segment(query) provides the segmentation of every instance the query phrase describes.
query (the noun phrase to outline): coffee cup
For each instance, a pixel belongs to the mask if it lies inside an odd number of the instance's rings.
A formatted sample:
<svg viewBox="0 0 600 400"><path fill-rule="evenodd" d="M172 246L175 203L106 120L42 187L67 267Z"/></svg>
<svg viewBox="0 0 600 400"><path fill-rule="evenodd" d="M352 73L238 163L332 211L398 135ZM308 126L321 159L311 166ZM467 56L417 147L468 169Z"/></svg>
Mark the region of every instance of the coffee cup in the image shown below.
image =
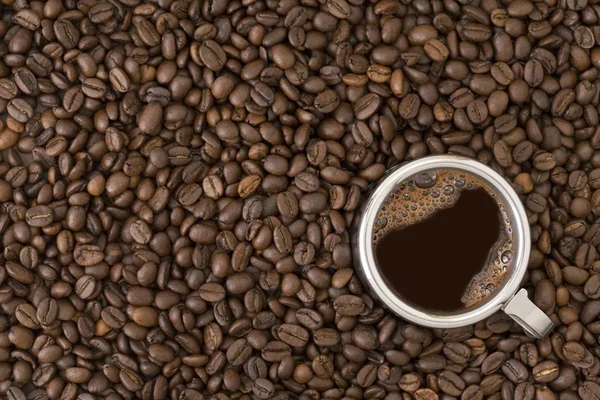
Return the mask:
<svg viewBox="0 0 600 400"><path fill-rule="evenodd" d="M390 169L378 182L374 183L364 198L354 223L352 237L355 266L361 279L372 295L391 311L412 323L433 328L456 328L476 323L502 309L531 335L537 338L545 337L554 328L550 318L529 299L526 289L520 288L527 269L531 245L531 237L527 215L517 193L504 178L492 169L475 160L453 155L440 155L427 157L402 164ZM484 189L497 203L503 232L508 232L502 243L498 242L492 247L498 254L486 249L491 255L481 268L485 277L474 277L464 291L477 291L482 288L483 294L477 293L476 301L457 309L449 311L428 308L400 293L385 274L378 262L377 241L381 235L382 218L387 228L391 213L398 213L397 226L410 227L434 217L442 209L451 210L469 190L465 186L465 179L474 188ZM403 254L398 253L396 259L398 273L408 276L409 268L421 268L426 270L427 266L414 262L410 265L402 265ZM416 204L412 208L416 210L418 204L432 213L422 212L409 223L411 209L406 203L412 201ZM455 194L462 189L460 195L449 196L448 202L441 206L439 201L433 201L432 197L438 198L441 191ZM421 189L413 187L418 176L425 176L425 182L432 177L440 183L430 182ZM409 286L417 286L407 277L405 283ZM484 285L492 278L496 279L493 284ZM403 219L399 209L406 210ZM465 292L463 299L473 295ZM498 243L505 248L499 251ZM471 206L474 214L478 208ZM421 195L418 201L413 197ZM472 251L481 250L471 247ZM463 252L463 257L469 254ZM451 285L451 280L445 285Z"/></svg>

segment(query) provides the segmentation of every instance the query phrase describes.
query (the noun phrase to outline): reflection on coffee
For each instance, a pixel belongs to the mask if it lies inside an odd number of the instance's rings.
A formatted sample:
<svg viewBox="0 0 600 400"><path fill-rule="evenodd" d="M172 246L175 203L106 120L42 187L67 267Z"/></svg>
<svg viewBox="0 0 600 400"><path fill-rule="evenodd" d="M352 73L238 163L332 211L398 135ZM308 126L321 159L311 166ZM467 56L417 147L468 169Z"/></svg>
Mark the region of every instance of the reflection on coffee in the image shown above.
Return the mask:
<svg viewBox="0 0 600 400"><path fill-rule="evenodd" d="M435 311L450 312L477 306L493 295L507 276L512 266L513 242L513 230L503 204L487 185L467 173L449 170L436 170L421 173L398 186L386 199L376 216L373 237L378 267L390 287L402 298L416 307Z"/></svg>

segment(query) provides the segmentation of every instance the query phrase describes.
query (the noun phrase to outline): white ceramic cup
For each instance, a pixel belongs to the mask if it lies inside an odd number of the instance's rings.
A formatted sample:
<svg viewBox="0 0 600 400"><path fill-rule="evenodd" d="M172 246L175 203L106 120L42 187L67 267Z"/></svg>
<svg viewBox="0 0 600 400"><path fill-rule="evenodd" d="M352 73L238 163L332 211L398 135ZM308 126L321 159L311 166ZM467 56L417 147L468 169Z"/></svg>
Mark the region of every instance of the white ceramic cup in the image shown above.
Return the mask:
<svg viewBox="0 0 600 400"><path fill-rule="evenodd" d="M538 339L546 336L554 327L548 316L529 300L526 289L519 289L527 268L530 252L531 240L528 219L519 197L504 178L487 166L473 159L449 155L427 157L396 166L388 171L370 190L362 202L354 222L352 239L355 264L360 277L371 293L393 312L407 320L419 325L436 328L450 328L466 326L482 320L501 309L516 321L529 333ZM423 172L440 169L462 171L478 179L489 187L498 197L504 206L512 224L514 239L514 251L513 262L509 274L488 300L477 306L452 313L437 313L427 310L418 308L403 301L388 285L377 267L372 241L375 218L382 204L392 190L402 183Z"/></svg>

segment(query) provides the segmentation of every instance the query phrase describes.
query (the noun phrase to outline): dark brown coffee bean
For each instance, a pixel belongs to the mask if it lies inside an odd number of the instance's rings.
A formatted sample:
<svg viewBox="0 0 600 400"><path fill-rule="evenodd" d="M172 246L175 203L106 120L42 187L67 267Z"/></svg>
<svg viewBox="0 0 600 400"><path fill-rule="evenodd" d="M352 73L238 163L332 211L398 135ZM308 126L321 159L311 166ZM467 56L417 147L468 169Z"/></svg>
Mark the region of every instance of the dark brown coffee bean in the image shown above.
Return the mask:
<svg viewBox="0 0 600 400"><path fill-rule="evenodd" d="M468 104L474 100L474 96L470 89L466 88L460 88L452 93L449 98L450 104L455 108L466 108Z"/></svg>
<svg viewBox="0 0 600 400"><path fill-rule="evenodd" d="M593 399L594 398L599 394L600 394L600 386L597 384L591 381L587 381L583 383L578 387L578 392L582 399L587 400Z"/></svg>
<svg viewBox="0 0 600 400"><path fill-rule="evenodd" d="M48 326L54 322L58 316L58 305L55 299L47 298L42 300L38 306L36 316L41 325Z"/></svg>
<svg viewBox="0 0 600 400"><path fill-rule="evenodd" d="M535 387L532 383L528 382L522 382L515 387L514 398L519 400L532 399L535 397Z"/></svg>
<svg viewBox="0 0 600 400"><path fill-rule="evenodd" d="M85 368L81 367L70 367L72 368L67 368L65 372L65 376L66 380L72 383L84 383L88 381L92 376L91 371Z"/></svg>
<svg viewBox="0 0 600 400"><path fill-rule="evenodd" d="M392 70L388 67L380 64L371 64L367 69L367 77L373 82L380 83L384 83L389 81L391 77Z"/></svg>
<svg viewBox="0 0 600 400"><path fill-rule="evenodd" d="M145 19L137 19L134 23L135 29L141 40L145 45L152 47L158 45L160 42L160 36L157 30L153 24L149 20Z"/></svg>
<svg viewBox="0 0 600 400"><path fill-rule="evenodd" d="M114 7L109 3L99 3L90 8L88 13L90 20L94 23L102 23L107 21L111 19L114 15Z"/></svg>
<svg viewBox="0 0 600 400"><path fill-rule="evenodd" d="M358 371L357 377L357 381L358 385L365 388L370 386L374 383L377 378L377 367L372 364L367 364ZM331 370L331 375L333 372Z"/></svg>
<svg viewBox="0 0 600 400"><path fill-rule="evenodd" d="M294 182L298 188L305 192L312 192L316 191L319 187L319 181L317 176L311 173L307 172L302 172L295 176ZM315 154L315 158L321 157ZM294 200L289 200L292 201Z"/></svg>
<svg viewBox="0 0 600 400"><path fill-rule="evenodd" d="M40 27L41 21L41 17L36 13L32 10L26 9L22 9L17 12L13 17L13 22L26 28L32 31L36 30Z"/></svg>
<svg viewBox="0 0 600 400"><path fill-rule="evenodd" d="M131 83L130 79L124 70L120 68L113 68L109 73L109 79L111 84L114 89L122 93L127 93L131 87Z"/></svg>
<svg viewBox="0 0 600 400"><path fill-rule="evenodd" d="M303 328L297 325L289 324L282 324L278 330L279 338L284 342L293 347L300 347L305 345L309 339L309 335L307 331Z"/></svg>
<svg viewBox="0 0 600 400"><path fill-rule="evenodd" d="M210 69L214 71L220 71L226 63L227 58L226 54L220 45L216 42L212 40L207 40L200 45L198 51L199 58L204 65Z"/></svg>
<svg viewBox="0 0 600 400"><path fill-rule="evenodd" d="M258 105L263 107L267 107L273 104L274 100L274 94L272 90L265 84L261 82L258 82L251 91L251 97Z"/></svg>
<svg viewBox="0 0 600 400"><path fill-rule="evenodd" d="M291 252L293 248L292 237L290 232L288 228L284 226L278 226L273 229L273 240L275 245L280 252L284 254L287 254Z"/></svg>
<svg viewBox="0 0 600 400"><path fill-rule="evenodd" d="M260 185L262 180L261 180L260 176L256 175L249 175L241 180L238 187L238 193L242 198L246 198L253 194L257 190Z"/></svg>
<svg viewBox="0 0 600 400"><path fill-rule="evenodd" d="M234 342L230 346L227 351L227 360L234 366L242 365L248 358L252 352L252 348L245 339L239 339Z"/></svg>
<svg viewBox="0 0 600 400"><path fill-rule="evenodd" d="M553 361L547 360L543 361L534 367L532 371L533 377L536 382L549 382L553 380L558 376L559 372L559 366Z"/></svg>
<svg viewBox="0 0 600 400"><path fill-rule="evenodd" d="M315 98L314 102L316 109L322 112L325 113L333 112L338 106L340 102L336 92L332 90L328 90L321 93Z"/></svg>
<svg viewBox="0 0 600 400"><path fill-rule="evenodd" d="M368 119L371 116L378 110L381 104L381 100L379 96L375 94L366 94L356 101L354 108L354 112L357 119L362 120Z"/></svg>
<svg viewBox="0 0 600 400"><path fill-rule="evenodd" d="M324 347L332 347L340 343L340 333L330 328L323 328L317 330L314 334L314 340L317 345ZM317 326L313 319L312 324ZM322 324L322 322L318 321L316 322L320 322L318 325Z"/></svg>
<svg viewBox="0 0 600 400"><path fill-rule="evenodd" d="M23 303L16 308L15 312L15 316L19 322L26 327L31 329L39 326L39 321L37 317L37 312L35 308L31 304Z"/></svg>
<svg viewBox="0 0 600 400"><path fill-rule="evenodd" d="M563 346L563 354L566 359L571 362L580 362L584 360L585 356L585 349L580 343L576 342L566 342Z"/></svg>
<svg viewBox="0 0 600 400"><path fill-rule="evenodd" d="M460 396L465 388L465 384L462 378L455 373L448 370L444 370L439 374L437 379L440 390L449 395L454 396Z"/></svg>
<svg viewBox="0 0 600 400"><path fill-rule="evenodd" d="M31 208L27 210L26 214L26 218L28 225L35 227L43 227L52 224L54 214L51 208L47 206L40 205Z"/></svg>
<svg viewBox="0 0 600 400"><path fill-rule="evenodd" d="M268 399L272 397L275 389L273 383L267 379L259 378L254 383L252 390L255 395L260 399Z"/></svg>
<svg viewBox="0 0 600 400"><path fill-rule="evenodd" d="M476 100L468 105L466 109L468 118L475 124L479 124L483 122L488 116L488 111L487 107L484 102L480 100Z"/></svg>
<svg viewBox="0 0 600 400"><path fill-rule="evenodd" d="M410 119L416 117L420 106L420 98L415 94L410 94L404 97L399 106L398 112L401 117L406 119Z"/></svg>
<svg viewBox="0 0 600 400"><path fill-rule="evenodd" d="M66 111L73 113L78 111L83 105L85 100L85 96L80 86L75 86L77 87L72 87L67 90L64 95L62 104Z"/></svg>
<svg viewBox="0 0 600 400"><path fill-rule="evenodd" d="M343 316L354 316L359 314L363 311L364 305L362 299L356 296L348 295L343 295L335 299L334 304L337 313Z"/></svg>
<svg viewBox="0 0 600 400"><path fill-rule="evenodd" d="M91 297L96 291L96 287L97 283L93 276L87 275L82 275L77 281L75 285L75 293L81 298L85 300Z"/></svg>
<svg viewBox="0 0 600 400"><path fill-rule="evenodd" d="M18 68L14 74L15 82L20 90L27 95L33 95L37 92L38 88L38 84L37 80L35 76L29 69L25 68Z"/></svg>
<svg viewBox="0 0 600 400"><path fill-rule="evenodd" d="M512 155L510 149L505 141L499 139L494 145L493 149L495 158L499 165L506 168L510 167L513 163Z"/></svg>
<svg viewBox="0 0 600 400"><path fill-rule="evenodd" d="M85 244L74 247L74 257L76 262L80 265L85 267L94 265L100 263L104 259L104 255L99 247L100 246Z"/></svg>
<svg viewBox="0 0 600 400"><path fill-rule="evenodd" d="M132 370L128 368L122 368L119 373L119 378L124 387L128 390L133 392L137 391L141 389L143 385L143 381L142 380L137 373Z"/></svg>
<svg viewBox="0 0 600 400"><path fill-rule="evenodd" d="M508 360L503 364L502 369L503 372L508 379L515 384L517 384L526 381L529 377L529 373L526 366L521 362L514 358Z"/></svg>
<svg viewBox="0 0 600 400"><path fill-rule="evenodd" d="M483 378L480 384L483 394L487 396L491 395L499 391L504 381L504 379L501 375L497 374L493 374Z"/></svg>
<svg viewBox="0 0 600 400"><path fill-rule="evenodd" d="M437 394L432 390L427 388L423 388L416 390L414 394L415 398L419 400L436 400L439 398Z"/></svg>
<svg viewBox="0 0 600 400"><path fill-rule="evenodd" d="M221 284L215 283L205 283L200 287L199 291L200 297L207 301L212 302L217 302L223 300L225 296L225 290Z"/></svg>
<svg viewBox="0 0 600 400"><path fill-rule="evenodd" d="M446 365L446 360L441 356L436 354L432 354L420 358L417 362L416 366L424 372L428 373L444 369Z"/></svg>
<svg viewBox="0 0 600 400"><path fill-rule="evenodd" d="M101 313L102 320L110 327L116 329L121 328L126 322L126 316L117 308L112 306L108 306L110 307L105 308Z"/></svg>
<svg viewBox="0 0 600 400"><path fill-rule="evenodd" d="M296 311L296 317L299 323L308 328L315 330L320 328L323 324L323 319L321 315L314 310L308 309L303 308ZM316 339L316 332L315 334L315 341Z"/></svg>
<svg viewBox="0 0 600 400"><path fill-rule="evenodd" d="M469 385L471 386L467 386L461 395L461 400L473 400L477 399L479 400L483 399L483 393L481 387L477 385Z"/></svg>
<svg viewBox="0 0 600 400"><path fill-rule="evenodd" d="M14 99L17 95L19 90L16 84L12 81L6 78L2 78L1 80L0 78L0 96L2 99L9 100Z"/></svg>
<svg viewBox="0 0 600 400"><path fill-rule="evenodd" d="M261 355L264 360L269 362L273 362L280 361L287 356L291 355L291 348L286 344L280 341L272 341L264 347L261 351Z"/></svg>
<svg viewBox="0 0 600 400"><path fill-rule="evenodd" d="M6 393L8 400L26 400L27 398L23 391L19 388L15 386L12 386L7 389Z"/></svg>
<svg viewBox="0 0 600 400"><path fill-rule="evenodd" d="M29 103L22 99L17 98L9 101L6 106L6 110L10 116L21 123L25 123L30 120L33 115L34 111L32 107ZM13 146L5 146L8 148Z"/></svg>
<svg viewBox="0 0 600 400"><path fill-rule="evenodd" d="M483 374L488 375L494 373L501 368L504 363L506 359L505 353L501 352L496 352L489 355L482 363L481 368Z"/></svg>
<svg viewBox="0 0 600 400"><path fill-rule="evenodd" d="M533 193L527 197L526 204L528 209L533 212L541 212L545 210L547 206L547 200L542 196L536 193Z"/></svg>
<svg viewBox="0 0 600 400"><path fill-rule="evenodd" d="M71 49L75 47L78 43L81 35L79 30L68 20L64 19L54 22L54 34L56 35L56 39L67 49Z"/></svg>
<svg viewBox="0 0 600 400"><path fill-rule="evenodd" d="M569 89L563 89L557 93L553 99L552 104L551 111L554 116L562 116L570 105L572 104L575 99L575 94L573 90Z"/></svg>

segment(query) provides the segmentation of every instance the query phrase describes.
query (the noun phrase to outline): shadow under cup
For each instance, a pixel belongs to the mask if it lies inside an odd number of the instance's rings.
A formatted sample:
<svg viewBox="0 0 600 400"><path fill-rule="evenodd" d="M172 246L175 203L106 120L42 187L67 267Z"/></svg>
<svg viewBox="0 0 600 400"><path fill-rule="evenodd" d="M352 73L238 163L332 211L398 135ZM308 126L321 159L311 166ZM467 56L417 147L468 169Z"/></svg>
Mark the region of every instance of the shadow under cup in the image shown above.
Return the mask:
<svg viewBox="0 0 600 400"><path fill-rule="evenodd" d="M527 293L523 290L516 295L527 268L530 251L530 234L527 216L518 196L506 180L490 168L474 160L457 156L444 155L427 157L391 168L377 183L372 186L361 204L359 212L354 222L352 239L355 265L359 275L373 296L380 300L388 309L400 316L416 324L436 328L450 328L466 326L484 319L502 308L523 326L525 330L537 337L545 336L553 325L547 316L527 299ZM434 170L450 170L462 172L475 178L492 191L504 207L513 229L513 248L512 265L505 278L486 300L472 307L446 313L422 309L405 301L389 286L377 266L373 236L376 217L382 205L391 192L401 184L421 173ZM511 315L516 307L519 315ZM510 304L514 303L513 298L516 302L508 313ZM531 325L527 319L533 319Z"/></svg>

